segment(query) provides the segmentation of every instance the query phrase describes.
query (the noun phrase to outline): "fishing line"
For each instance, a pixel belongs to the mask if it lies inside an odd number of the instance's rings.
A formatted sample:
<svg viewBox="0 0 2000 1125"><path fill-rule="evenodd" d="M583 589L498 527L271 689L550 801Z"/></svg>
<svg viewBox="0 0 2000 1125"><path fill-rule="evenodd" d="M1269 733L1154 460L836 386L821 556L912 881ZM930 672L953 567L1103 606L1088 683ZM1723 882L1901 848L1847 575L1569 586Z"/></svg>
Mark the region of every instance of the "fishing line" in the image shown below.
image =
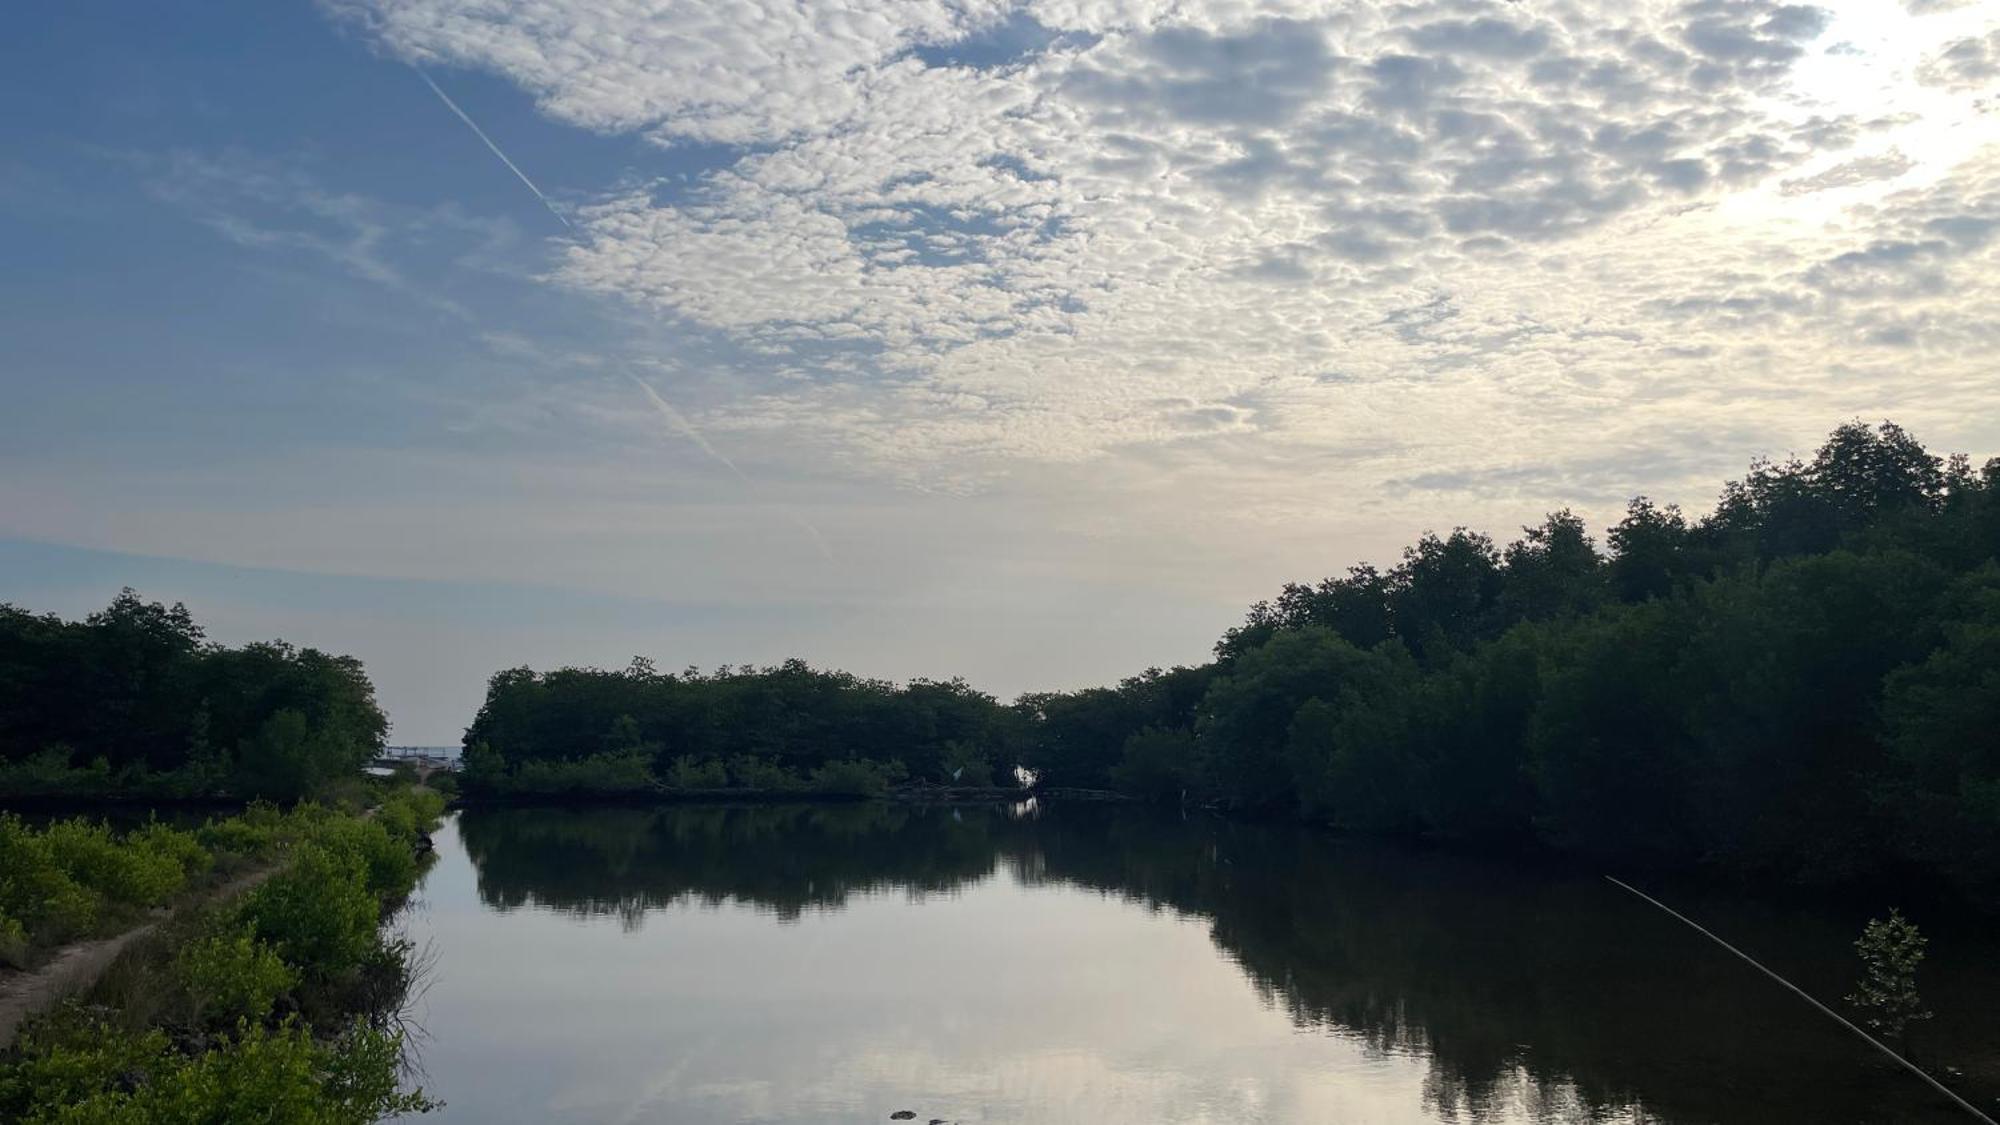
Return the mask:
<svg viewBox="0 0 2000 1125"><path fill-rule="evenodd" d="M2000 1125L1990 1116L1872 1035L1837 1012L1711 931L1657 899L1614 877L1605 875L1607 881L1654 906L1692 928L1801 998L1921 1079L1987 1125Z"/></svg>

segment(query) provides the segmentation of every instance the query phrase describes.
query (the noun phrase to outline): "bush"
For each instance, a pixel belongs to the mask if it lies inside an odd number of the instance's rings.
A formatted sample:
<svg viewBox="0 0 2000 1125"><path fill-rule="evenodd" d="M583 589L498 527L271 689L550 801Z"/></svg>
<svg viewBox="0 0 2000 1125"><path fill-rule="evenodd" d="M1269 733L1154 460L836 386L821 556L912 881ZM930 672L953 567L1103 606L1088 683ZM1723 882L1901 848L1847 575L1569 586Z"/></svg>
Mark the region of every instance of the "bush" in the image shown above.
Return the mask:
<svg viewBox="0 0 2000 1125"><path fill-rule="evenodd" d="M944 744L939 767L944 777L950 784L966 786L990 786L993 782L993 772L991 762L977 746L957 741L949 741Z"/></svg>
<svg viewBox="0 0 2000 1125"><path fill-rule="evenodd" d="M142 849L170 860L178 866L186 878L207 872L213 866L213 856L204 848L194 832L174 828L154 821L127 835L126 842L131 846Z"/></svg>
<svg viewBox="0 0 2000 1125"><path fill-rule="evenodd" d="M776 763L752 756L742 755L731 759L727 770L731 783L740 788L779 791L792 791L804 788L804 780L791 771Z"/></svg>
<svg viewBox="0 0 2000 1125"><path fill-rule="evenodd" d="M112 901L148 906L161 903L184 886L187 874L175 854L149 848L133 837L123 841L113 839L108 826L79 818L49 825L45 833L52 857L75 881Z"/></svg>
<svg viewBox="0 0 2000 1125"><path fill-rule="evenodd" d="M727 787L729 781L726 768L721 761L713 759L698 759L692 755L683 755L674 759L666 773L665 782L672 789L718 789Z"/></svg>
<svg viewBox="0 0 2000 1125"><path fill-rule="evenodd" d="M156 1030L134 1035L102 1022L65 1027L58 1036L30 1041L14 1062L0 1069L0 1114L26 1125L61 1122L90 1122L94 1125L236 1121L253 1109L257 1120L356 1125L435 1107L421 1092L401 1093L398 1083L401 1037L356 1024L332 1042L318 1042L307 1027L291 1021L271 1030L247 1021L212 1049L190 1057L175 1053L165 1035Z"/></svg>
<svg viewBox="0 0 2000 1125"><path fill-rule="evenodd" d="M434 829L445 811L446 802L443 796L426 789L404 788L390 795L381 802L375 820L394 836L407 843L414 844L418 837Z"/></svg>
<svg viewBox="0 0 2000 1125"><path fill-rule="evenodd" d="M0 814L0 909L38 942L55 942L86 932L96 921L101 897L72 878L57 860L46 835L28 828L17 815Z"/></svg>
<svg viewBox="0 0 2000 1125"><path fill-rule="evenodd" d="M308 836L312 844L333 853L355 867L361 874L363 886L381 901L400 899L414 887L418 873L418 866L410 838L399 837L378 821L340 818L315 827Z"/></svg>
<svg viewBox="0 0 2000 1125"><path fill-rule="evenodd" d="M249 926L239 922L213 931L182 947L174 957L172 971L175 982L190 1000L190 1015L197 1024L205 1022L232 1026L242 1019L260 1023L269 1016L277 997L296 985L299 977L272 948L258 941Z"/></svg>
<svg viewBox="0 0 2000 1125"><path fill-rule="evenodd" d="M276 848L279 840L278 826L270 823L259 823L245 816L216 821L212 820L195 830L194 837L200 845L216 853L225 853L246 858L255 858L267 855Z"/></svg>
<svg viewBox="0 0 2000 1125"><path fill-rule="evenodd" d="M0 911L0 962L19 968L26 967L29 947L25 929L19 921L7 916L4 911Z"/></svg>
<svg viewBox="0 0 2000 1125"><path fill-rule="evenodd" d="M365 863L355 856L315 842L302 845L289 868L273 877L247 897L242 914L258 938L271 944L287 963L307 975L324 978L342 975L357 967L375 944L380 899L369 888Z"/></svg>
<svg viewBox="0 0 2000 1125"><path fill-rule="evenodd" d="M869 759L845 759L828 762L813 771L811 778L812 789L823 793L858 796L876 796L885 792L889 786L904 779L908 772L901 762L892 761L885 763Z"/></svg>

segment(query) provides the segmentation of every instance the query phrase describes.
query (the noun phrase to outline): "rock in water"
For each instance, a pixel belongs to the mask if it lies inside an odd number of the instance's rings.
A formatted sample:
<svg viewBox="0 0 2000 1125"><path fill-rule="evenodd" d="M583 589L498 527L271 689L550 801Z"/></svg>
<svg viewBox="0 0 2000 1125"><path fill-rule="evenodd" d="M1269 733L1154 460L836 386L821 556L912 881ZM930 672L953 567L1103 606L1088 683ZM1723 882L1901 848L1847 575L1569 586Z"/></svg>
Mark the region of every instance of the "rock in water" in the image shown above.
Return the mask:
<svg viewBox="0 0 2000 1125"><path fill-rule="evenodd" d="M916 1116L915 1111L905 1110L893 1112L890 1116L890 1120L914 1120Z"/></svg>

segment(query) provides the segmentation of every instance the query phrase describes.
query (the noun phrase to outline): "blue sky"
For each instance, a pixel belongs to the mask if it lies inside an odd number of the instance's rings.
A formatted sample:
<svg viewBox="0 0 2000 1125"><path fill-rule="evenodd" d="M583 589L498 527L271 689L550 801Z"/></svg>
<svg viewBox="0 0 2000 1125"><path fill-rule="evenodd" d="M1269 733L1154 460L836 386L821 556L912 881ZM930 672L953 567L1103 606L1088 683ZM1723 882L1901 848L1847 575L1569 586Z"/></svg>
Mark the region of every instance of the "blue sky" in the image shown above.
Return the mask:
<svg viewBox="0 0 2000 1125"><path fill-rule="evenodd" d="M1846 417L1896 417L1938 449L1999 453L2000 19L1989 6L1923 0L1424 3L1151 4L1150 0L757 1L342 0L315 5L52 5L12 14L0 47L0 339L0 597L36 608L85 613L124 586L187 603L226 641L280 635L367 659L403 742L454 741L491 670L511 664L770 661L794 654L886 677L964 675L998 693L1078 685L1202 656L1217 632L1278 582L1386 560L1421 530L1467 523L1499 535L1566 504L1602 525L1639 491L1701 507L1751 456L1805 449ZM543 191L559 220L431 93L420 65Z"/></svg>

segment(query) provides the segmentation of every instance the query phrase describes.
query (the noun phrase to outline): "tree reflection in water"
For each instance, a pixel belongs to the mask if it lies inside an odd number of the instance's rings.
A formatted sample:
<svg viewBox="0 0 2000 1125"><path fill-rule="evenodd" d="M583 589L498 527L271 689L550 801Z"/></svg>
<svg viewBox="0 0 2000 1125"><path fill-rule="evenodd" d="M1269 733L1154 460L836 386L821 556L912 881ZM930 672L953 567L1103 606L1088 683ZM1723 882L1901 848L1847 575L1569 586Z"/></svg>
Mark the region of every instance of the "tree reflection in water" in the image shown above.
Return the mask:
<svg viewBox="0 0 2000 1125"><path fill-rule="evenodd" d="M1164 815L1147 809L1058 806L1033 811L829 804L792 806L470 810L458 825L485 905L502 912L531 906L642 927L649 912L683 902L755 904L785 923L872 894L935 895L1004 875L1023 884L1083 887L1146 907L1206 919L1215 948L1241 967L1253 988L1300 1027L1360 1040L1372 1051L1427 1058L1426 1100L1439 1117L1477 1122L1505 1113L1542 1120L1788 1121L1951 1119L1948 1104L1870 1056L1841 1030L1694 937L1590 876L1560 875L1350 841L1306 829ZM1682 891L1690 911L1747 946L1814 994L1838 997L1853 973L1846 916ZM2000 994L1994 947L1943 939L1925 984L1941 1013L1917 1048L1931 1064L1961 1067L1973 1094L2000 1092L1992 1001Z"/></svg>

